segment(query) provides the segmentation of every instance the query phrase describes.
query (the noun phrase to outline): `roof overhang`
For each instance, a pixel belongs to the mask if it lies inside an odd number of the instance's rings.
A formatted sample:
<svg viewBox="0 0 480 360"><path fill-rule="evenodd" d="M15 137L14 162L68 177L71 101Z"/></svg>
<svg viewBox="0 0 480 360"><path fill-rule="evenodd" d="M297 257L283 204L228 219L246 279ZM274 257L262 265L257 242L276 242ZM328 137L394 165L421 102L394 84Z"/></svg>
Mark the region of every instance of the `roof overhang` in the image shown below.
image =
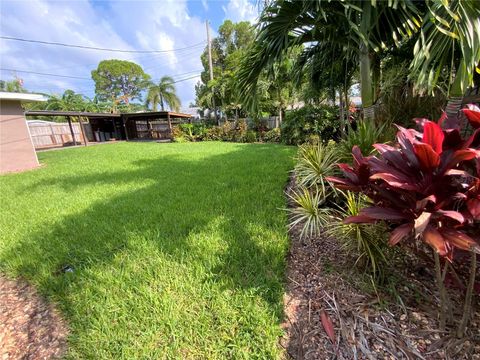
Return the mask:
<svg viewBox="0 0 480 360"><path fill-rule="evenodd" d="M67 111L58 111L40 110L34 111L36 110L26 111L25 114L27 116L64 116L77 117L100 118L120 118L122 114L102 113L85 112Z"/></svg>
<svg viewBox="0 0 480 360"><path fill-rule="evenodd" d="M47 100L43 95L37 94L24 93L4 92L0 92L0 100L9 100L13 101L30 102L43 102Z"/></svg>
<svg viewBox="0 0 480 360"><path fill-rule="evenodd" d="M165 111L159 111L155 112L147 112L127 113L123 113L122 115L127 118L143 118L147 117L149 118L153 118L157 117L166 118L169 116L173 118L191 118L192 116L193 115L182 113L173 112Z"/></svg>

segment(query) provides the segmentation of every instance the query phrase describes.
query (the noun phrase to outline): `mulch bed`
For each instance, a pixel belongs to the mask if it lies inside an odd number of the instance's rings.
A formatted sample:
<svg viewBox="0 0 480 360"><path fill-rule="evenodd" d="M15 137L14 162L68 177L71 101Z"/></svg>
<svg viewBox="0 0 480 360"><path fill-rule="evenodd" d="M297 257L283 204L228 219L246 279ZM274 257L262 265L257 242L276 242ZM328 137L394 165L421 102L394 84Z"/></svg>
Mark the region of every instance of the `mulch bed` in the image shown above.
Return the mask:
<svg viewBox="0 0 480 360"><path fill-rule="evenodd" d="M365 276L354 266L355 258L346 253L337 240L325 236L301 241L298 227L290 231L291 246L288 258L287 281L287 293L284 300L286 319L283 325L287 334L279 341L292 359L474 359L480 359L480 296L474 296L474 308L473 317L464 339L457 339L452 332L439 332L438 327L438 293L433 272L428 265L404 256L393 259L391 265L396 271L395 275L401 279L396 281L394 292L398 295L395 299L393 295L371 285L366 287ZM333 323L335 331L335 342L331 341L322 324L321 316L323 310ZM451 298L455 319L460 319L463 306L461 297ZM293 179L286 190L291 191Z"/></svg>
<svg viewBox="0 0 480 360"><path fill-rule="evenodd" d="M32 286L21 280L11 280L0 274L0 360L7 360L20 359L24 360L61 358L64 354L67 346L66 339L68 332L66 324L52 304L48 304L37 292Z"/></svg>

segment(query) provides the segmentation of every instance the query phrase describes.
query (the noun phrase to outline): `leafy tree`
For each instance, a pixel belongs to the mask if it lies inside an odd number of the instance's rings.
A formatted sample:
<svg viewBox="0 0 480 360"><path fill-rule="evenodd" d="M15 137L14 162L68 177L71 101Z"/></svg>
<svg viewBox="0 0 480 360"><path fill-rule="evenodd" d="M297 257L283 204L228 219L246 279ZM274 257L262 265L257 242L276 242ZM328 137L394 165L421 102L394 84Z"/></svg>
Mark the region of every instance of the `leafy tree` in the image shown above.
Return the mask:
<svg viewBox="0 0 480 360"><path fill-rule="evenodd" d="M86 111L90 110L89 104L91 101L83 95L68 89L64 91L64 92L61 96L57 95L50 95L45 105L45 110L70 111Z"/></svg>
<svg viewBox="0 0 480 360"><path fill-rule="evenodd" d="M15 79L9 81L1 80L0 81L0 91L24 93L28 91L23 87L23 79L22 79L15 77Z"/></svg>
<svg viewBox="0 0 480 360"><path fill-rule="evenodd" d="M209 66L208 61L208 48L202 53L201 59L204 69L201 74L201 80L196 86L196 102L198 106L213 109L213 102L224 112L228 114L235 113L237 117L241 111L242 106L235 87L236 76L241 60L247 49L251 44L255 35L253 26L248 22L244 22L234 23L227 19L220 27L218 31L219 35L212 40L212 58L214 81L210 80Z"/></svg>
<svg viewBox="0 0 480 360"><path fill-rule="evenodd" d="M250 107L254 105L258 82L263 70L270 67L276 62L284 58L293 47L304 45L303 55L304 60L299 62L300 66L320 64L326 64L338 58L355 59L360 75L362 102L367 110L376 102L379 68L378 52L383 48L398 44L419 27L418 10L411 1L364 1L356 0L324 2L312 1L277 0L269 3L264 9L260 17L259 30L255 39L255 45L245 58L240 73L238 85L243 98L249 99ZM373 116L371 111L365 112L368 117Z"/></svg>
<svg viewBox="0 0 480 360"><path fill-rule="evenodd" d="M141 66L132 62L121 60L111 59L113 60L104 60L100 62L96 70L91 71L92 78L95 82L95 93L100 101L112 101L115 105L119 103L128 105L130 101L136 99L141 100L142 91L146 89L149 83L150 76L144 72Z"/></svg>
<svg viewBox="0 0 480 360"><path fill-rule="evenodd" d="M427 1L428 9L423 19L422 28L414 49L414 58L412 64L412 74L416 80L416 84L432 93L439 86L445 70L449 71L446 89L442 89L449 95L449 103L446 110L449 122L455 121L462 104L464 95L468 87L474 85L474 78L475 70L480 73L479 65L480 61L480 2L476 0L458 0L448 1L433 0Z"/></svg>
<svg viewBox="0 0 480 360"><path fill-rule="evenodd" d="M180 100L176 94L176 90L173 78L169 76L163 76L157 86L153 84L148 88L148 91L146 101L146 105L147 109L151 104L153 111L157 111L157 106L160 105L161 110L165 112L165 107L167 104L169 108L174 111L179 111L181 104Z"/></svg>

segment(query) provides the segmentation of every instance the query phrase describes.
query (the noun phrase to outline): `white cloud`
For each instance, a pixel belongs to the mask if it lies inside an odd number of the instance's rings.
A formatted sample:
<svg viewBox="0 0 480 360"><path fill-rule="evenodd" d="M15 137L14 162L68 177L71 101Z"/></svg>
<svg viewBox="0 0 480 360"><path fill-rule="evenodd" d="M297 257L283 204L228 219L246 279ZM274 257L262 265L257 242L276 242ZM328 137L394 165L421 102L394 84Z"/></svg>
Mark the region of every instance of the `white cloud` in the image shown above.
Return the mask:
<svg viewBox="0 0 480 360"><path fill-rule="evenodd" d="M233 21L234 22L245 21L249 21L252 23L256 22L258 15L258 10L256 6L248 0L230 0L227 5L222 7L225 13L225 18Z"/></svg>
<svg viewBox="0 0 480 360"><path fill-rule="evenodd" d="M90 78L90 72L103 59L116 58L130 60L138 63L156 80L165 75L173 76L189 72L191 75L176 77L180 79L194 75L193 71L201 69L200 55L204 48L203 44L190 48L186 47L204 42L206 38L204 23L201 18L189 16L186 2L173 0L158 2L138 2L116 1L105 3L92 3L86 0L67 2L50 2L45 0L27 1L12 1L4 0L2 4L2 20L0 24L1 35L73 44L78 44L106 48L145 50L169 50L175 48L188 48L177 52L138 54L105 52L0 40L0 64L2 68L8 68ZM17 73L25 82L25 86L31 90L62 93L68 87L92 97L94 90L94 86L92 80L87 80L46 77L31 74ZM179 95L185 105L194 99L194 85L196 80L176 83ZM1 78L12 78L10 73L1 71Z"/></svg>

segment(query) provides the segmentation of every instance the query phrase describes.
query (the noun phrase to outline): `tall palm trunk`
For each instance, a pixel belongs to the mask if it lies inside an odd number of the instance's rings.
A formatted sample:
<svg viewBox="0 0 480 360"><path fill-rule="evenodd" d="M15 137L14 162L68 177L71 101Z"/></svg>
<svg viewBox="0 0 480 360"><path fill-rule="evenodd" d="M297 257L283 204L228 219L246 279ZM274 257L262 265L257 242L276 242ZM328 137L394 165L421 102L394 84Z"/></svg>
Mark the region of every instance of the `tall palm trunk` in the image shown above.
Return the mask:
<svg viewBox="0 0 480 360"><path fill-rule="evenodd" d="M444 124L446 128L454 128L459 126L458 114L461 110L464 98L464 93L461 81L461 77L456 74L455 78L450 88L447 104L445 112L446 112L447 118Z"/></svg>
<svg viewBox="0 0 480 360"><path fill-rule="evenodd" d="M373 108L374 100L374 89L372 80L371 67L371 61L369 52L366 45L362 44L360 47L359 57L359 61L361 93L362 105L364 113L364 119L367 120L373 121L375 116L374 107Z"/></svg>

